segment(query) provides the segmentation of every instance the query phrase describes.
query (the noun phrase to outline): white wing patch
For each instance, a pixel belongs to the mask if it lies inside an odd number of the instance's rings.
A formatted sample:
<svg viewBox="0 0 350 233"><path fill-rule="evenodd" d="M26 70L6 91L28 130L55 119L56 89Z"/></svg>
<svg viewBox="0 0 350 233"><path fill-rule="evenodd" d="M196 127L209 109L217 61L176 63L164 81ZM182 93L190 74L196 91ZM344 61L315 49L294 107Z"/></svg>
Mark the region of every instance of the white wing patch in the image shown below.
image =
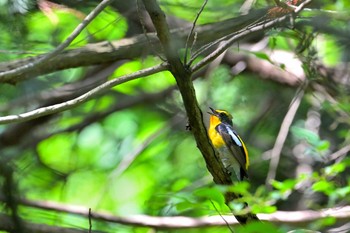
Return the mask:
<svg viewBox="0 0 350 233"><path fill-rule="evenodd" d="M232 129L225 125L227 131L230 135L231 137L235 142L238 146L242 147L242 144L240 140L239 139L232 130Z"/></svg>

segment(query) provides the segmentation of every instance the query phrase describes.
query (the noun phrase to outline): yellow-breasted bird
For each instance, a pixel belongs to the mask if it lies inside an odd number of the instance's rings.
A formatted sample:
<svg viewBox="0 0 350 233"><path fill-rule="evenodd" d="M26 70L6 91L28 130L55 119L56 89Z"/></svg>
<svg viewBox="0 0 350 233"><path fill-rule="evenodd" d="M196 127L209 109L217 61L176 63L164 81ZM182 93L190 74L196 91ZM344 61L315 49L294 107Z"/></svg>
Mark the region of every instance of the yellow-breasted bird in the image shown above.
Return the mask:
<svg viewBox="0 0 350 233"><path fill-rule="evenodd" d="M247 170L249 165L249 161L248 152L246 146L241 138L233 128L232 118L231 114L224 110L215 110L209 106L212 112L208 112L210 115L210 123L208 133L211 141L213 145L219 153L219 155L225 168L230 174L233 181L242 181L244 177L248 178Z"/></svg>

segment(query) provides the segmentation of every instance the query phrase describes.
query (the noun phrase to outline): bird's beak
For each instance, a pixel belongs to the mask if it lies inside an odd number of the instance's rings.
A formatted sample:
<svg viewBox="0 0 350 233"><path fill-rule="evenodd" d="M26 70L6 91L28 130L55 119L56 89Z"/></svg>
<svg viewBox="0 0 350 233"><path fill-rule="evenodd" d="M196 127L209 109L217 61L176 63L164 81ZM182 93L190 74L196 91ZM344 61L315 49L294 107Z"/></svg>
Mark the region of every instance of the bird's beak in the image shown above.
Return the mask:
<svg viewBox="0 0 350 233"><path fill-rule="evenodd" d="M206 112L209 114L214 116L218 116L219 115L217 111L210 107L209 107L212 112Z"/></svg>

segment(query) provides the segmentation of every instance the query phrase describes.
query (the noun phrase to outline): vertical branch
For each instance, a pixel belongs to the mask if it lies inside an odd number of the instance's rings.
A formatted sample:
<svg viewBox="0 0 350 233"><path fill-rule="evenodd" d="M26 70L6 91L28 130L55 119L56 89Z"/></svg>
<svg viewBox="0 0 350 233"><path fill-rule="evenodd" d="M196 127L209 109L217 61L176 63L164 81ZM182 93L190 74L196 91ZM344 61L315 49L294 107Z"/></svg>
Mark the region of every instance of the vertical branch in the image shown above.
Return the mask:
<svg viewBox="0 0 350 233"><path fill-rule="evenodd" d="M89 208L88 218L89 220L89 233L93 232L92 231L92 217L91 208Z"/></svg>
<svg viewBox="0 0 350 233"><path fill-rule="evenodd" d="M145 6L157 31L157 35L162 45L166 57L170 66L170 70L175 78L183 100L184 106L188 116L190 125L199 149L202 153L207 163L208 170L212 173L215 183L222 184L230 184L230 181L223 171L223 167L215 153L213 148L209 145L209 140L203 121L202 113L199 107L191 78L192 73L183 65L177 52L177 49L172 42L168 26L165 19L165 15L158 5L155 0L143 0Z"/></svg>
<svg viewBox="0 0 350 233"><path fill-rule="evenodd" d="M182 97L184 106L186 110L191 128L198 147L204 157L208 170L212 175L215 183L227 185L233 184L230 178L226 173L221 162L210 143L205 126L203 122L203 117L197 101L194 87L191 78L192 72L182 63L178 54L178 48L175 47L170 34L168 26L166 22L164 13L156 2L156 0L143 0L145 7L149 14L157 32L157 35L160 41L169 64L171 72L176 80L180 92ZM257 219L256 215L250 214L245 215L235 216L240 223L245 224L248 220ZM231 201L238 197L232 193L226 193L225 198L227 204Z"/></svg>

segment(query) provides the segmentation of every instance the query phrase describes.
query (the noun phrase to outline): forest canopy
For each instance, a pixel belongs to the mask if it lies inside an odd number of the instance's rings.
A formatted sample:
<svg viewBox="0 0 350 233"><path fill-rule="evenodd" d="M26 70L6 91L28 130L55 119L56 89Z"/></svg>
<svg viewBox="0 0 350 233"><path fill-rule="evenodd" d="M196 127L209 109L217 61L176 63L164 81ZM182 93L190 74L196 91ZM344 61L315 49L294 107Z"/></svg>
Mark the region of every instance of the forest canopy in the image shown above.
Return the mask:
<svg viewBox="0 0 350 233"><path fill-rule="evenodd" d="M349 26L350 2L346 0L262 0L185 0L105 0L101 1L87 0L2 0L0 6L0 231L5 232L282 232L350 232L350 180L349 176L350 126L350 30ZM233 117L233 127L243 140L249 153L248 180L233 183L207 136L210 108L227 110Z"/></svg>

